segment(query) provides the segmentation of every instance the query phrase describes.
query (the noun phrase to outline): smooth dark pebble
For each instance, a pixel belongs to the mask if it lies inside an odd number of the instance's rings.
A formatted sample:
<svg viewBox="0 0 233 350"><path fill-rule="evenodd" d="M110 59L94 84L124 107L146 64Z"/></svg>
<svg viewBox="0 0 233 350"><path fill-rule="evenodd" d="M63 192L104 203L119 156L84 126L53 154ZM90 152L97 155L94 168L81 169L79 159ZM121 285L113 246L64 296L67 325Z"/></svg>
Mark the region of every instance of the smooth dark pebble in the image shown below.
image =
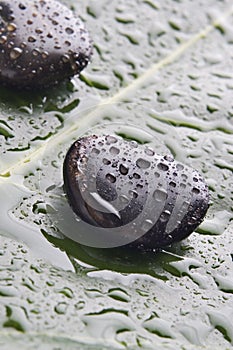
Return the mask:
<svg viewBox="0 0 233 350"><path fill-rule="evenodd" d="M135 149L129 141L111 135L103 136L92 135L78 139L69 149L65 158L63 167L64 181L64 188L70 205L79 218L93 226L93 235L95 235L95 227L110 228L127 227L125 234L134 236L135 224L137 217L142 217L143 211L151 224L143 232L141 237L128 244L128 248L138 248L144 250L160 249L185 238L193 232L203 220L209 205L209 196L208 187L203 177L195 170L176 161L171 157L157 155L154 151L148 154L147 149L140 145ZM105 212L92 206L90 195L95 191L105 201L112 203L117 203L117 199L122 197L127 199L124 206L120 205L118 214ZM115 147L119 152L111 152L113 142ZM139 221L139 225L143 226L143 222Z"/></svg>
<svg viewBox="0 0 233 350"><path fill-rule="evenodd" d="M92 45L90 37L81 20L75 16L73 12L59 2L54 0L12 0L10 1L0 1L0 81L1 85L13 86L19 88L42 88L57 84L61 81L80 73L87 65L92 54Z"/></svg>

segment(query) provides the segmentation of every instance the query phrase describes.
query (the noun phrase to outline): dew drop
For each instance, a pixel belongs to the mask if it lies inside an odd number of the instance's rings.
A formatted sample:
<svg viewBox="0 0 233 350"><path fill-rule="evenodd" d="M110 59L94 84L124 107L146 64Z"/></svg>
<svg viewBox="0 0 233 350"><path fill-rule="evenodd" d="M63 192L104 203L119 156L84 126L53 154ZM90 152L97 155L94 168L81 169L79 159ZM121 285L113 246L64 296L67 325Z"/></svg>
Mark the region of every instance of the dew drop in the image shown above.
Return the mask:
<svg viewBox="0 0 233 350"><path fill-rule="evenodd" d="M167 191L164 189L158 189L154 191L153 196L154 199L159 202L165 202L167 198Z"/></svg>
<svg viewBox="0 0 233 350"><path fill-rule="evenodd" d="M178 171L182 171L184 168L185 167L181 164L179 162L176 166L176 167Z"/></svg>
<svg viewBox="0 0 233 350"><path fill-rule="evenodd" d="M28 38L28 42L32 42L30 43L36 42L36 38L32 36L29 36Z"/></svg>
<svg viewBox="0 0 233 350"><path fill-rule="evenodd" d="M154 156L155 153L153 149L148 147L145 149L145 154L147 154L149 156Z"/></svg>
<svg viewBox="0 0 233 350"><path fill-rule="evenodd" d="M192 190L192 193L197 194L201 193L199 192L201 191L197 188L195 186Z"/></svg>
<svg viewBox="0 0 233 350"><path fill-rule="evenodd" d="M167 165L164 163L160 163L162 162L158 163L157 167L159 167L157 168L163 171L168 171L169 168L168 165Z"/></svg>
<svg viewBox="0 0 233 350"><path fill-rule="evenodd" d="M120 153L120 150L116 147L112 146L114 147L109 148L111 149L109 150L112 155L116 155Z"/></svg>
<svg viewBox="0 0 233 350"><path fill-rule="evenodd" d="M7 26L7 30L10 32L14 32L17 28L17 26L13 23L9 23Z"/></svg>
<svg viewBox="0 0 233 350"><path fill-rule="evenodd" d="M3 35L3 36L0 37L0 44L2 44L6 43L7 39L7 37Z"/></svg>
<svg viewBox="0 0 233 350"><path fill-rule="evenodd" d="M129 190L129 194L130 198L132 198L136 199L138 196L138 195L137 191L133 190Z"/></svg>
<svg viewBox="0 0 233 350"><path fill-rule="evenodd" d="M72 28L68 27L65 29L66 33L70 35L74 33L74 30Z"/></svg>
<svg viewBox="0 0 233 350"><path fill-rule="evenodd" d="M166 210L162 212L160 216L160 220L163 222L165 222L169 220L171 213L170 211Z"/></svg>
<svg viewBox="0 0 233 350"><path fill-rule="evenodd" d="M138 173L134 173L133 176L135 179L140 179L141 177Z"/></svg>
<svg viewBox="0 0 233 350"><path fill-rule="evenodd" d="M165 155L164 158L166 161L173 162L174 161L174 157L171 155Z"/></svg>
<svg viewBox="0 0 233 350"><path fill-rule="evenodd" d="M23 51L23 50L17 47L13 48L10 52L10 57L13 61L14 60L18 58L22 55Z"/></svg>
<svg viewBox="0 0 233 350"><path fill-rule="evenodd" d="M120 195L120 198L119 198L122 204L123 202L124 205L129 203L129 198L125 195Z"/></svg>
<svg viewBox="0 0 233 350"><path fill-rule="evenodd" d="M149 231L153 225L153 224L152 220L149 219L145 220L142 224L142 230L145 232Z"/></svg>
<svg viewBox="0 0 233 350"><path fill-rule="evenodd" d="M32 52L33 56L38 56L40 53L41 52L37 49L34 49Z"/></svg>
<svg viewBox="0 0 233 350"><path fill-rule="evenodd" d="M25 10L26 8L27 7L23 4L21 3L20 2L19 7L21 10Z"/></svg>
<svg viewBox="0 0 233 350"><path fill-rule="evenodd" d="M49 55L50 54L46 51L43 51L41 55L43 59L47 59Z"/></svg>
<svg viewBox="0 0 233 350"><path fill-rule="evenodd" d="M117 141L116 137L109 135L107 137L106 135L106 140L108 145L116 143Z"/></svg>
<svg viewBox="0 0 233 350"><path fill-rule="evenodd" d="M123 164L120 164L119 170L122 175L127 175L129 170L128 166Z"/></svg>
<svg viewBox="0 0 233 350"><path fill-rule="evenodd" d="M105 158L103 158L103 164L106 165L110 165L111 163L111 161Z"/></svg>
<svg viewBox="0 0 233 350"><path fill-rule="evenodd" d="M144 169L148 169L150 167L151 163L148 161L142 158L138 158L140 159L137 159L136 164L139 168Z"/></svg>
<svg viewBox="0 0 233 350"><path fill-rule="evenodd" d="M116 178L113 174L109 173L106 175L106 179L111 183L115 183L116 182Z"/></svg>
<svg viewBox="0 0 233 350"><path fill-rule="evenodd" d="M62 60L64 63L68 63L70 60L70 59L69 55L64 55L62 56Z"/></svg>

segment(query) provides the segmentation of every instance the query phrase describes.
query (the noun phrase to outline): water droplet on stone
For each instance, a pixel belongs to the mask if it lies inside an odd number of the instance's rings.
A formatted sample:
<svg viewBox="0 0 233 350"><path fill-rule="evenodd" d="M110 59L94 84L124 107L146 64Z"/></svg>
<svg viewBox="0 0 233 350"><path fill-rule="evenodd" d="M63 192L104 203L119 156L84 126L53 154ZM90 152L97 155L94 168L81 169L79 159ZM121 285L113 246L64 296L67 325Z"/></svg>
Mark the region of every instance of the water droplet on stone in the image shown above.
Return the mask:
<svg viewBox="0 0 233 350"><path fill-rule="evenodd" d="M106 176L106 179L111 183L115 183L116 182L116 178L115 175L114 175L110 173L109 172Z"/></svg>
<svg viewBox="0 0 233 350"><path fill-rule="evenodd" d="M112 136L106 136L106 140L108 145L116 143L117 141L116 137Z"/></svg>
<svg viewBox="0 0 233 350"><path fill-rule="evenodd" d="M199 194L200 192L201 191L197 188L195 187L192 189L192 193Z"/></svg>
<svg viewBox="0 0 233 350"><path fill-rule="evenodd" d="M162 212L160 216L160 220L163 222L165 222L169 220L171 214L170 211L166 210Z"/></svg>
<svg viewBox="0 0 233 350"><path fill-rule="evenodd" d="M120 164L119 170L122 175L127 175L129 170L128 166L123 164Z"/></svg>
<svg viewBox="0 0 233 350"><path fill-rule="evenodd" d="M129 198L125 195L120 195L120 199L121 203L125 204L124 205L128 204L129 200Z"/></svg>
<svg viewBox="0 0 233 350"><path fill-rule="evenodd" d="M144 169L148 169L150 167L151 163L148 161L142 158L138 158L140 159L137 159L136 164L139 168Z"/></svg>
<svg viewBox="0 0 233 350"><path fill-rule="evenodd" d="M145 220L142 224L142 230L145 232L149 231L153 225L153 224L152 220L149 219Z"/></svg>
<svg viewBox="0 0 233 350"><path fill-rule="evenodd" d="M148 147L145 149L145 154L149 156L154 156L155 153L153 149Z"/></svg>
<svg viewBox="0 0 233 350"><path fill-rule="evenodd" d="M23 50L17 47L13 48L10 52L10 57L12 60L16 60L17 59L22 55L23 51Z"/></svg>
<svg viewBox="0 0 233 350"><path fill-rule="evenodd" d="M169 166L167 164L160 162L160 164L159 162L157 166L158 168L159 169L163 171L168 171L169 170Z"/></svg>
<svg viewBox="0 0 233 350"><path fill-rule="evenodd" d="M69 27L68 26L65 30L67 34L73 34L74 32L75 31L71 28Z"/></svg>
<svg viewBox="0 0 233 350"><path fill-rule="evenodd" d="M114 147L109 148L111 149L109 150L112 155L116 155L120 153L120 152L119 148L112 146Z"/></svg>
<svg viewBox="0 0 233 350"><path fill-rule="evenodd" d="M130 190L129 193L130 198L135 198L135 200L138 196L138 194L136 190Z"/></svg>
<svg viewBox="0 0 233 350"><path fill-rule="evenodd" d="M174 157L171 155L165 155L164 158L166 161L173 162L174 161Z"/></svg>
<svg viewBox="0 0 233 350"><path fill-rule="evenodd" d="M105 158L103 158L103 164L106 165L110 165L111 163L111 161Z"/></svg>
<svg viewBox="0 0 233 350"><path fill-rule="evenodd" d="M178 171L182 171L184 168L185 167L181 164L179 162L176 166L176 168Z"/></svg>
<svg viewBox="0 0 233 350"><path fill-rule="evenodd" d="M154 199L159 202L163 202L166 201L167 197L167 191L164 189L158 189L154 191L153 196Z"/></svg>
<svg viewBox="0 0 233 350"><path fill-rule="evenodd" d="M140 179L141 177L138 173L134 173L133 176L135 179Z"/></svg>
<svg viewBox="0 0 233 350"><path fill-rule="evenodd" d="M3 34L0 38L0 44L2 44L6 43L7 39L8 38L4 35Z"/></svg>
<svg viewBox="0 0 233 350"><path fill-rule="evenodd" d="M14 23L11 23L7 24L7 31L12 32L14 32L17 28L17 27Z"/></svg>

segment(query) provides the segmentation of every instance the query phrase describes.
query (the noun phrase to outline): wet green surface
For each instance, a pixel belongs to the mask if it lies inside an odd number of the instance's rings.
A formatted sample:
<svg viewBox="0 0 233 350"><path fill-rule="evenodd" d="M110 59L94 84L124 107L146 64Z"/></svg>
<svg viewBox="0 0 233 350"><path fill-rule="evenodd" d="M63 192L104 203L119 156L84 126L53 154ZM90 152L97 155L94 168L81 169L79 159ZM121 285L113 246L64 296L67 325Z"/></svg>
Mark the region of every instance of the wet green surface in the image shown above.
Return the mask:
<svg viewBox="0 0 233 350"><path fill-rule="evenodd" d="M0 231L1 235L0 266L0 299L1 349L14 349L27 343L29 349L79 348L84 349L124 348L161 349L231 349L233 345L232 298L233 289L232 243L233 193L233 125L232 121L233 111L232 97L233 93L233 10L231 1L127 1L80 1L79 9L74 0L65 2L75 6L91 32L95 47L93 60L80 79L74 78L71 83L33 95L1 89L0 108ZM54 210L64 201L62 189L62 164L66 151L74 140L91 128L109 130L114 130L112 123L121 123L121 132L157 148L158 153L171 152L176 159L199 170L207 180L211 195L211 205L207 216L200 228L185 241L160 254L111 256L108 252L85 248L64 238L63 233L72 228L68 223L55 221ZM131 124L141 129L137 134Z"/></svg>

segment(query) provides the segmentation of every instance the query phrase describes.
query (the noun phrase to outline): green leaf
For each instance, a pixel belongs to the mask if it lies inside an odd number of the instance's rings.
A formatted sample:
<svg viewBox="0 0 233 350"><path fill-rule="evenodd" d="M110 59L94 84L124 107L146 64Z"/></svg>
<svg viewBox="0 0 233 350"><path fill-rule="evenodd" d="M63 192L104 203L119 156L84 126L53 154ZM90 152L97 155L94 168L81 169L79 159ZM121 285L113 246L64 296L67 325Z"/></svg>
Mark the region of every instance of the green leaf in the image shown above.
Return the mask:
<svg viewBox="0 0 233 350"><path fill-rule="evenodd" d="M232 104L233 76L232 72L233 12L231 1L146 1L121 1L65 0L66 4L71 7L82 17L91 33L94 44L93 60L82 76L49 91L26 93L0 88L0 283L0 299L1 349L14 349L21 345L24 349L52 349L56 348L81 349L229 349L233 346L232 304L233 208L233 143ZM65 237L66 231L74 228L63 212L55 213L64 205L62 170L64 157L71 143L90 129L94 132L109 130L147 144L156 145L158 153L172 153L176 159L200 171L206 179L211 193L211 204L204 222L188 239L158 254L129 254L114 260L110 252L82 246Z"/></svg>

